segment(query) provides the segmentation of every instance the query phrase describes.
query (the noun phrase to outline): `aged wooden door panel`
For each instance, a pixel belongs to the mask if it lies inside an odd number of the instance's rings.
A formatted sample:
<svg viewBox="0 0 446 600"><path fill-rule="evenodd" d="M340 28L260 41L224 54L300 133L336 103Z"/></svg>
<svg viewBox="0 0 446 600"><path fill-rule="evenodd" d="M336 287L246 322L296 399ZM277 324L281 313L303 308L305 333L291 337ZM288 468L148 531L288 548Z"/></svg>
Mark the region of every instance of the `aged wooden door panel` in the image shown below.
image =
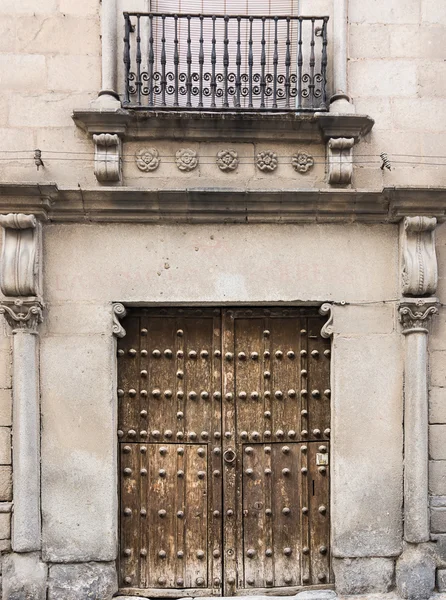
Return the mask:
<svg viewBox="0 0 446 600"><path fill-rule="evenodd" d="M120 486L120 588L128 594L161 597L274 594L293 594L304 586L327 585L330 581L329 527L330 343L319 335L324 321L313 308L230 309L134 309L123 324L128 334L118 344L118 367Z"/></svg>
<svg viewBox="0 0 446 600"><path fill-rule="evenodd" d="M132 593L149 596L179 596L179 590L187 590L188 595L222 595L221 533L222 529L221 416L221 311L164 309L135 311L124 322L127 334L118 344L118 378L121 500L120 504L120 587Z"/></svg>
<svg viewBox="0 0 446 600"><path fill-rule="evenodd" d="M227 310L223 312L223 382L224 390L223 413L224 424L223 457L229 452L234 461L224 467L224 544L225 594L294 594L301 586L327 585L330 581L329 531L329 473L328 466L330 426L330 342L319 335L324 322L314 309L272 309Z"/></svg>

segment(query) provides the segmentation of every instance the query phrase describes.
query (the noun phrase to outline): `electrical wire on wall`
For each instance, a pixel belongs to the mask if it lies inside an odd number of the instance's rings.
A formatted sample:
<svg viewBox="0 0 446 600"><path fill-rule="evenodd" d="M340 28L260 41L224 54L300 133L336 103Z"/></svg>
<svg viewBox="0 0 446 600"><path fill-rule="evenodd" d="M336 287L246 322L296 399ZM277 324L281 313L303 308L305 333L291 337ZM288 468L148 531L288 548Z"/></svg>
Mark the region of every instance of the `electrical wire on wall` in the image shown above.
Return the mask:
<svg viewBox="0 0 446 600"><path fill-rule="evenodd" d="M53 150L45 149L34 149L32 150L0 150L0 162L27 163L35 165L38 170L55 162L67 161L72 162L94 162L94 152ZM394 168L411 166L417 168L428 166L437 167L446 167L446 155L393 154L389 157L388 153L382 153L378 156L370 154L355 154L350 161L345 160L345 164L349 162L355 166L375 166L383 171ZM200 164L214 164L216 160L215 154L200 154ZM161 154L161 161L167 164L175 164L177 155ZM135 154L123 153L121 157L123 163L135 163ZM325 155L312 155L315 165L326 165L326 159ZM255 164L255 157L243 157L238 158L241 165ZM277 160L291 163L291 155L278 155Z"/></svg>

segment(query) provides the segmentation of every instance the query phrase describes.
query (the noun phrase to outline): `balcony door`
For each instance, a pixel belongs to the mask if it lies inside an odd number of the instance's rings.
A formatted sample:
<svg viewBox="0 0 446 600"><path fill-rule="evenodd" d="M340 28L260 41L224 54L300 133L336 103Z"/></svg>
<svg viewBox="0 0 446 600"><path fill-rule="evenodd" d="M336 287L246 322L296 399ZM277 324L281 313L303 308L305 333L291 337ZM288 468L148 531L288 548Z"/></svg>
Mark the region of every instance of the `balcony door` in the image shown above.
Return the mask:
<svg viewBox="0 0 446 600"><path fill-rule="evenodd" d="M327 585L330 581L329 518L330 392L329 388L330 342L319 335L324 321L313 309L252 308L239 310L189 309L136 309L122 322L127 334L119 343L118 356L120 523L119 579L122 593L151 597L217 596L273 594L292 595L305 586Z"/></svg>

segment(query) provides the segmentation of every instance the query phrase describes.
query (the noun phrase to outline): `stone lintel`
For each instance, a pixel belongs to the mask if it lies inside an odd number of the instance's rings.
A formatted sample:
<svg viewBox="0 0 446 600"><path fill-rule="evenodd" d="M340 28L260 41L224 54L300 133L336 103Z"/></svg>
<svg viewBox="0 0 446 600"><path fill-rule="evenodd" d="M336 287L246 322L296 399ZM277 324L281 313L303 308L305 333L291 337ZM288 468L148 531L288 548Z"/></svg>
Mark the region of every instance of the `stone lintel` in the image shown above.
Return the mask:
<svg viewBox="0 0 446 600"><path fill-rule="evenodd" d="M5 183L0 185L0 201L3 212L20 212L33 213L40 221L69 222L110 222L243 223L400 223L405 217L423 215L436 218L439 223L446 221L446 187L392 187L377 191L354 189L302 189L251 190L244 188L187 188L179 189L157 188L150 189L106 186L94 187L59 188L56 184L19 184Z"/></svg>
<svg viewBox="0 0 446 600"><path fill-rule="evenodd" d="M356 143L373 128L374 120L367 115L341 114L318 112L313 113L279 112L231 111L218 112L204 111L156 110L96 109L75 109L72 115L76 125L89 134L108 133L118 134L124 141L135 140L179 140L217 142L221 141L248 142L261 141L315 143L322 143L333 137L354 138Z"/></svg>

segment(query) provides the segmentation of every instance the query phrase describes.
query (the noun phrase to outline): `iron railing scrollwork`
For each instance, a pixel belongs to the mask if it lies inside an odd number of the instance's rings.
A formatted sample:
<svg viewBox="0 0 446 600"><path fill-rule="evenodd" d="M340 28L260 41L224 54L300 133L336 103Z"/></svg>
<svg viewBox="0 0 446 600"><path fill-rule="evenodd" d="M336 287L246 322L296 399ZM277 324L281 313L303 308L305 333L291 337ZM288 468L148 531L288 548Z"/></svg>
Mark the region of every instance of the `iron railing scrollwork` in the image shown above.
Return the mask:
<svg viewBox="0 0 446 600"><path fill-rule="evenodd" d="M194 15L125 12L124 69L125 83L123 105L130 108L193 110L307 111L327 110L327 17Z"/></svg>

